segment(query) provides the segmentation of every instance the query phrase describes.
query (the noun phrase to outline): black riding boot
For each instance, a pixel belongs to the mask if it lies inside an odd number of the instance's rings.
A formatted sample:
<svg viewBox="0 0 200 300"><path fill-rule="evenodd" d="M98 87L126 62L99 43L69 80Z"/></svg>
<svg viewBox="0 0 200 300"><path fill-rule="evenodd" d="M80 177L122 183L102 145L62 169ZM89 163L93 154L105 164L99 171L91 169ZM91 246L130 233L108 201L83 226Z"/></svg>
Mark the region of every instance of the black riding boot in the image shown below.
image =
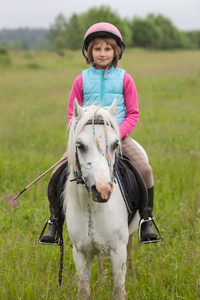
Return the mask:
<svg viewBox="0 0 200 300"><path fill-rule="evenodd" d="M154 242L158 240L158 238L157 234L153 231L152 226L152 213L153 209L154 191L154 187L148 189L148 202L147 209L148 217L150 217L150 219L148 220L144 220L141 222L141 226L140 231L141 229L140 235L141 241L139 242Z"/></svg>
<svg viewBox="0 0 200 300"><path fill-rule="evenodd" d="M45 235L40 238L40 242L45 244L49 244L53 243L52 244L57 242L56 239L56 227L55 220L54 220L56 213L55 215L55 210L51 204L50 205L50 210L51 214L49 222L49 232Z"/></svg>
<svg viewBox="0 0 200 300"><path fill-rule="evenodd" d="M64 185L67 179L68 173L68 168L66 163L64 163L64 164L60 166L58 170L54 173L50 180L48 187L48 197L50 204L50 212L51 214L49 222L48 220L49 228L49 232L45 235L42 234L44 233L47 223L46 224L43 230L39 239L39 242L45 244L54 244L58 245L60 244L60 240L62 236L63 226L65 218L65 215L63 209L63 199L62 194L64 187Z"/></svg>

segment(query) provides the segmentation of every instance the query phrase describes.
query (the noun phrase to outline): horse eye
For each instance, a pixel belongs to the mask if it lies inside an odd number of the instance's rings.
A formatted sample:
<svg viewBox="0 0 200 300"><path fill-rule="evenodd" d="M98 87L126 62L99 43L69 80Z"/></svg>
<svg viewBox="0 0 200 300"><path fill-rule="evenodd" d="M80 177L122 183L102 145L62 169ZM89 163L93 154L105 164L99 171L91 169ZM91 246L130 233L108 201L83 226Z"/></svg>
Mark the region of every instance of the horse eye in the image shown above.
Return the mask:
<svg viewBox="0 0 200 300"><path fill-rule="evenodd" d="M119 140L116 140L113 144L112 148L113 148L114 151L119 145Z"/></svg>
<svg viewBox="0 0 200 300"><path fill-rule="evenodd" d="M88 150L88 146L81 142L77 142L76 145L79 150L83 152L87 151Z"/></svg>

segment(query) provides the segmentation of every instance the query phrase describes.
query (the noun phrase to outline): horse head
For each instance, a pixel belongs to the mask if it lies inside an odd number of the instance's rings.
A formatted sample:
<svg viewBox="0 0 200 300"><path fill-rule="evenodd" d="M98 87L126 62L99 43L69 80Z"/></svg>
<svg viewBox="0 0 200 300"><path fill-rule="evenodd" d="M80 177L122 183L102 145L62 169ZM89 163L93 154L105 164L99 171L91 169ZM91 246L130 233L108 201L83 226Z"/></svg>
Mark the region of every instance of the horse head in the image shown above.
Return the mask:
<svg viewBox="0 0 200 300"><path fill-rule="evenodd" d="M120 151L120 137L118 127L115 119L116 101L106 110L102 108L95 106L81 107L75 99L74 104L74 117L71 126L68 143L68 158L70 167L78 183L83 183L87 188L92 198L95 202L107 202L112 194L115 168L119 151Z"/></svg>

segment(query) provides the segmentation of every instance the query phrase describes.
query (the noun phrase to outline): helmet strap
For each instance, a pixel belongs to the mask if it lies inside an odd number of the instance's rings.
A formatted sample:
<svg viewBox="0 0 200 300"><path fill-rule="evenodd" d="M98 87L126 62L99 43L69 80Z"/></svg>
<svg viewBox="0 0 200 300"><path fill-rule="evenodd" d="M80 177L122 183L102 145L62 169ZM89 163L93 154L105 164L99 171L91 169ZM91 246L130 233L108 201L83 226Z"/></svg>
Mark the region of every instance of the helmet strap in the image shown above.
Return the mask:
<svg viewBox="0 0 200 300"><path fill-rule="evenodd" d="M85 51L85 46L83 45L82 49L82 53L88 63L88 59L85 52L86 50Z"/></svg>

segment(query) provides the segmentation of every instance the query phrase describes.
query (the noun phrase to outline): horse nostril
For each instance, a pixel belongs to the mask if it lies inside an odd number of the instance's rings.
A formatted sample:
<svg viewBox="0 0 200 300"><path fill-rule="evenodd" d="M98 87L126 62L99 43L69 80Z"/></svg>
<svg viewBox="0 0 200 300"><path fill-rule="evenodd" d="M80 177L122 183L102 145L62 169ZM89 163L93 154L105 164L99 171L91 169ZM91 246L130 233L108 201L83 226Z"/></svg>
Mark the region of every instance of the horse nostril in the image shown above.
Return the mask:
<svg viewBox="0 0 200 300"><path fill-rule="evenodd" d="M110 193L112 193L114 188L113 183L114 182L109 182L110 188Z"/></svg>
<svg viewBox="0 0 200 300"><path fill-rule="evenodd" d="M101 199L101 195L98 190L97 191L96 185L92 185L91 188L91 193L94 199L97 201L100 199Z"/></svg>
<svg viewBox="0 0 200 300"><path fill-rule="evenodd" d="M98 193L96 186L97 185L93 185L92 184L91 189L92 194L97 195Z"/></svg>

